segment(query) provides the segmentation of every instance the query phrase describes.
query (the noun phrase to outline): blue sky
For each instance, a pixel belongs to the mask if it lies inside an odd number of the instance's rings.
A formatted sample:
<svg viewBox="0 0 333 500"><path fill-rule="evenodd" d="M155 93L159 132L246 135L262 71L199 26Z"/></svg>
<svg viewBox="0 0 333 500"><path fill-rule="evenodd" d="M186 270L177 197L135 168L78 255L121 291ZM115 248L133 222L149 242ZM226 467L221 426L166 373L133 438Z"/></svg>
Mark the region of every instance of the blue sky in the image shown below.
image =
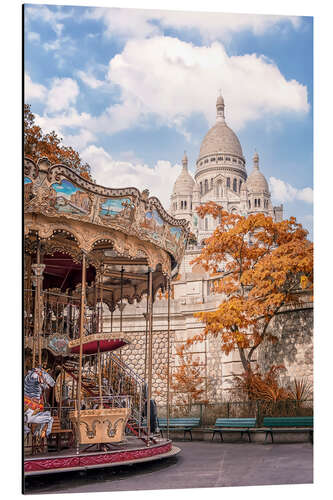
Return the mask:
<svg viewBox="0 0 333 500"><path fill-rule="evenodd" d="M28 4L25 8L25 97L43 130L54 130L65 139L63 143L74 146L91 166L93 175L97 182L112 187L135 185L140 189L149 188L151 194L159 197L167 210L173 184L180 171L181 158L185 149L189 158L189 167L193 174L202 139L215 120L215 102L220 88L225 100L227 122L239 137L247 163L247 173L251 173L253 152L257 150L260 157L260 167L270 184L274 204L284 203L284 216L294 215L312 234L313 140L313 59L312 55L313 27L312 17L300 17L158 11L38 5Z"/></svg>

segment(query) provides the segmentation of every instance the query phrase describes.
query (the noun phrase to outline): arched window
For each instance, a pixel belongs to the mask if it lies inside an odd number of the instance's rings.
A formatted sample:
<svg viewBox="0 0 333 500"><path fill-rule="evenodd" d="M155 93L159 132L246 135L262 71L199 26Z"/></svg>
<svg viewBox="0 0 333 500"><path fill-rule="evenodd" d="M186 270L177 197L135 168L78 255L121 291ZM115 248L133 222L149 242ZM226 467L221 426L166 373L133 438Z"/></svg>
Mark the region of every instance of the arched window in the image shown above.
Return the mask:
<svg viewBox="0 0 333 500"><path fill-rule="evenodd" d="M254 206L257 207L257 199L255 199L254 202Z"/></svg>
<svg viewBox="0 0 333 500"><path fill-rule="evenodd" d="M242 183L241 179L239 182L239 191L240 193Z"/></svg>
<svg viewBox="0 0 333 500"><path fill-rule="evenodd" d="M205 183L205 193L209 192L208 191L208 181L206 178Z"/></svg>
<svg viewBox="0 0 333 500"><path fill-rule="evenodd" d="M200 192L201 196L203 193L203 189L202 182L200 182Z"/></svg>
<svg viewBox="0 0 333 500"><path fill-rule="evenodd" d="M205 221L205 229L207 232L208 228L208 219L206 216Z"/></svg>
<svg viewBox="0 0 333 500"><path fill-rule="evenodd" d="M233 180L233 191L236 192L237 192L237 180L235 177Z"/></svg>
<svg viewBox="0 0 333 500"><path fill-rule="evenodd" d="M216 193L217 197L222 197L223 193L222 185L222 181L220 179L217 183L216 189Z"/></svg>
<svg viewBox="0 0 333 500"><path fill-rule="evenodd" d="M258 207L260 207L260 199L258 199Z"/></svg>
<svg viewBox="0 0 333 500"><path fill-rule="evenodd" d="M251 202L249 199L248 202L249 210L251 207Z"/></svg>
<svg viewBox="0 0 333 500"><path fill-rule="evenodd" d="M181 201L181 209L183 209L183 201Z"/></svg>
<svg viewBox="0 0 333 500"><path fill-rule="evenodd" d="M184 209L188 208L187 207L187 201L184 201Z"/></svg>
<svg viewBox="0 0 333 500"><path fill-rule="evenodd" d="M227 177L227 187L230 188L230 179L231 178Z"/></svg>

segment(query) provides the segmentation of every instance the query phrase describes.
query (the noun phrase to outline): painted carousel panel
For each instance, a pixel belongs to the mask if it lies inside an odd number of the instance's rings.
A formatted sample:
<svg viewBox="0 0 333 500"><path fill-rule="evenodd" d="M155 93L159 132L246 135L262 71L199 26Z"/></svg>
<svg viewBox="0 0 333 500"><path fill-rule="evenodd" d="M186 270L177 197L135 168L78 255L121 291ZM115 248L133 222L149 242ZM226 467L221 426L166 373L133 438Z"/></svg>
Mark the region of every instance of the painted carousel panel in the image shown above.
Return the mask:
<svg viewBox="0 0 333 500"><path fill-rule="evenodd" d="M165 224L163 220L155 208L146 212L141 228L144 233L157 242L161 241L163 236Z"/></svg>
<svg viewBox="0 0 333 500"><path fill-rule="evenodd" d="M98 409L80 410L80 427L79 440L80 444L92 444L105 443L120 442L124 440L126 424L130 413L130 408L102 408ZM75 426L77 426L78 418L78 411L73 411L70 415L70 419Z"/></svg>
<svg viewBox="0 0 333 500"><path fill-rule="evenodd" d="M59 183L53 183L51 186L55 193L54 203L54 207L58 212L62 213L66 213L74 215L89 215L91 208L92 203L90 195L66 179L62 179Z"/></svg>
<svg viewBox="0 0 333 500"><path fill-rule="evenodd" d="M111 218L129 219L133 216L134 210L134 204L131 198L127 197L120 198L104 198L100 204L99 215L106 219Z"/></svg>

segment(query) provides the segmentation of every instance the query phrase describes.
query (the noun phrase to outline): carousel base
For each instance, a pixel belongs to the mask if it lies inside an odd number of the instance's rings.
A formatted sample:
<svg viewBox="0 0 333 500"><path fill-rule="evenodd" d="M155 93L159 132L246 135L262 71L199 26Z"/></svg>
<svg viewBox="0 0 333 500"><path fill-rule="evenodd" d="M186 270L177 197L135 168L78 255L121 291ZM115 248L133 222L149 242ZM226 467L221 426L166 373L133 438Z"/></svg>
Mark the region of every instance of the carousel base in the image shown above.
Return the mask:
<svg viewBox="0 0 333 500"><path fill-rule="evenodd" d="M36 475L85 470L90 469L112 467L121 465L152 461L170 457L178 454L181 450L177 447L173 446L172 441L164 439L160 439L148 447L144 442L134 437L127 437L125 442L113 445L113 449L109 451L84 451L86 447L81 445L79 455L74 448L63 450L60 452L51 452L24 458L24 473L25 477Z"/></svg>

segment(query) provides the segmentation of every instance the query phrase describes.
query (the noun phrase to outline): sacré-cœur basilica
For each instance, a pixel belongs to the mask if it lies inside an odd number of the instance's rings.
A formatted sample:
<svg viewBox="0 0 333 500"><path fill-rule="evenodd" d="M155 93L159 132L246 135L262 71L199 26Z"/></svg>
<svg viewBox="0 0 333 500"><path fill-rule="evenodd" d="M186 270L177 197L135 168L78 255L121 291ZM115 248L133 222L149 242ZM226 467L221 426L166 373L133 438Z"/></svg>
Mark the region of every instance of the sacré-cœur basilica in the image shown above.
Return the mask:
<svg viewBox="0 0 333 500"><path fill-rule="evenodd" d="M254 153L252 169L248 175L240 141L237 136L226 123L224 98L219 96L216 102L216 122L203 138L193 179L188 169L188 160L185 153L182 162L182 169L173 187L169 211L174 217L188 220L194 238L188 245L178 276L172 283L171 320L171 371L175 370L179 361L176 351L177 346L200 332L204 326L194 316L195 312L216 310L222 298L212 292L213 282L219 276L212 277L199 266L190 263L200 254L205 239L212 234L218 222L210 216L200 219L195 211L197 207L209 201L214 201L228 211L246 216L259 212L272 217L276 222L283 219L283 206L272 206L268 183L259 164L259 154ZM313 305L306 297L296 308L283 310L272 322L271 327L280 340L275 344L263 345L258 349L256 362L265 370L273 364L284 364L286 368L283 382L287 383L293 379L306 377L312 382L312 331ZM189 358L199 360L201 376L206 380L207 393L203 398L212 403L228 399L234 375L243 371L237 351L227 355L221 352L219 339L208 338L205 342L193 344ZM146 327L146 302L127 304L123 311L122 328L136 347L127 346L122 353L123 360L140 374L144 375L144 342ZM158 296L154 303L154 338L153 347L154 367L153 396L163 406L166 381L164 373L167 359L167 299ZM119 312L115 311L113 318L113 330L119 329Z"/></svg>

